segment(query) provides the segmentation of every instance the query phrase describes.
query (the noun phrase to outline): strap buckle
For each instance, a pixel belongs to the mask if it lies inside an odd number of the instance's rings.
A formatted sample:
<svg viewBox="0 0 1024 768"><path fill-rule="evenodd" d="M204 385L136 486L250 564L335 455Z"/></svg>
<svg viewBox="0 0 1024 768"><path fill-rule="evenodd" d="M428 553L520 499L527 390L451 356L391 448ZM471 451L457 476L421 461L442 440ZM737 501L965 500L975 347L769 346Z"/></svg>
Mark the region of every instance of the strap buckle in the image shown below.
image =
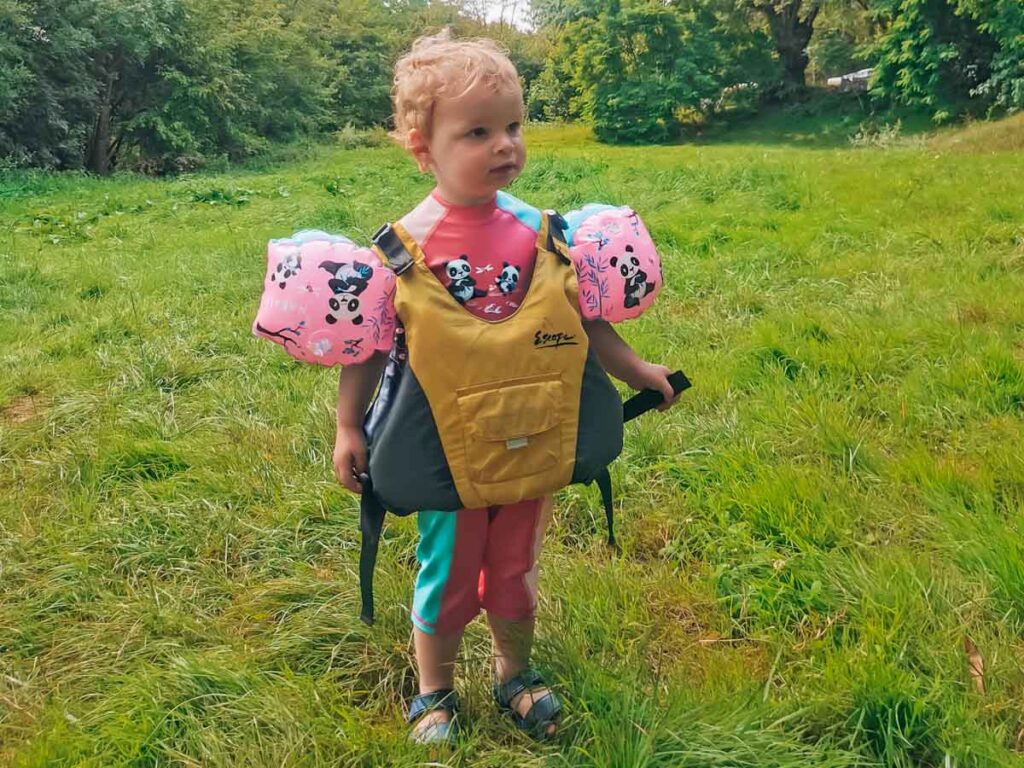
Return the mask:
<svg viewBox="0 0 1024 768"><path fill-rule="evenodd" d="M394 271L396 275L401 275L413 265L413 259L389 222L380 227L371 239L384 255L389 267Z"/></svg>

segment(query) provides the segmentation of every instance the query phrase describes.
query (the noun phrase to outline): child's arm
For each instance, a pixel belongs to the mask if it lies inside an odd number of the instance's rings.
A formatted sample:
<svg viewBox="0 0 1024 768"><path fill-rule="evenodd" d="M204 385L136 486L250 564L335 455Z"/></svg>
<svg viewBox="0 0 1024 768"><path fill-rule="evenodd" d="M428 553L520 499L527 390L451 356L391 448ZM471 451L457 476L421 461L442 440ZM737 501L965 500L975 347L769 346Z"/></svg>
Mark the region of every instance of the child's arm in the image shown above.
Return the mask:
<svg viewBox="0 0 1024 768"><path fill-rule="evenodd" d="M666 400L657 409L665 410L675 403L678 397L668 380L671 370L664 366L651 363L640 358L624 339L620 337L611 324L602 320L584 320L583 324L589 338L590 344L605 370L634 389L640 390L648 388L661 392Z"/></svg>
<svg viewBox="0 0 1024 768"><path fill-rule="evenodd" d="M388 359L388 354L379 352L364 363L345 366L340 373L338 391L336 444L333 455L333 463L335 474L343 486L354 493L361 493L362 487L356 476L360 473L368 472L366 445L362 425L364 415Z"/></svg>

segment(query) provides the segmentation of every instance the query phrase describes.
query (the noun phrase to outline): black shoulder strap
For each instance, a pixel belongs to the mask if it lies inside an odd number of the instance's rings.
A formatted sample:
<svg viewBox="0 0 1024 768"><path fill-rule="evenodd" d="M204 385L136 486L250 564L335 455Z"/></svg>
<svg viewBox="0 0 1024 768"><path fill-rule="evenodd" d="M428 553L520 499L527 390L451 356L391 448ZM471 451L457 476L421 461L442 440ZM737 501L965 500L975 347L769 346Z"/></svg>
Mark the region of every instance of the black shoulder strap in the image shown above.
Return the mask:
<svg viewBox="0 0 1024 768"><path fill-rule="evenodd" d="M372 237L372 241L386 258L388 265L397 275L401 275L412 266L414 260L389 222L380 228Z"/></svg>
<svg viewBox="0 0 1024 768"><path fill-rule="evenodd" d="M558 254L567 264L571 260L566 256L567 242L565 238L565 231L568 225L564 218L559 214L552 210L548 210L544 212L547 221L547 236L546 249L550 252Z"/></svg>

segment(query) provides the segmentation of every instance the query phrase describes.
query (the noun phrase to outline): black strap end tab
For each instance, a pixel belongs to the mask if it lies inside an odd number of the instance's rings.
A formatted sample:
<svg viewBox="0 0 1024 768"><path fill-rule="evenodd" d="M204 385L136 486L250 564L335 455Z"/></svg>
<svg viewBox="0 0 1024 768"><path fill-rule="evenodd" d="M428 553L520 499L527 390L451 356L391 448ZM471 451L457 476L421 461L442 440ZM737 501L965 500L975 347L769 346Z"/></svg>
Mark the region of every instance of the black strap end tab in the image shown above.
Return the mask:
<svg viewBox="0 0 1024 768"><path fill-rule="evenodd" d="M623 403L623 420L627 422L636 418L664 402L664 397L659 391L651 389L645 389L630 398ZM676 395L692 386L691 382L680 369L669 375L668 380Z"/></svg>
<svg viewBox="0 0 1024 768"><path fill-rule="evenodd" d="M390 223L386 223L371 238L373 244L377 246L386 258L388 265L397 275L401 275L413 265L413 259Z"/></svg>

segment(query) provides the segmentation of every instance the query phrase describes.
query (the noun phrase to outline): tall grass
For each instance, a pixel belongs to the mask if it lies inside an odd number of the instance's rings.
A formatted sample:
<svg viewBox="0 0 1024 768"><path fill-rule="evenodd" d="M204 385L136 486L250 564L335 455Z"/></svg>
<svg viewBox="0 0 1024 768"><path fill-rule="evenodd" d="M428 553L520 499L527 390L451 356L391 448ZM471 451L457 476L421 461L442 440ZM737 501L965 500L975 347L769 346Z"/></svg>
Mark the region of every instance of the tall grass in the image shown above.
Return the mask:
<svg viewBox="0 0 1024 768"><path fill-rule="evenodd" d="M328 148L276 165L160 181L25 173L0 177L0 654L0 764L16 766L454 765L749 766L1021 766L1024 659L1024 157L975 152L958 143L854 149L764 143L607 149L573 127L533 130L529 166L511 190L538 206L565 209L590 201L633 204L661 246L668 286L652 312L620 329L642 355L686 369L696 384L676 409L629 427L625 452L615 466L622 554L603 548L599 499L589 488L563 491L543 559L537 663L565 695L568 715L560 742L536 747L499 717L488 697L489 649L482 625L469 628L459 675L470 725L465 743L451 756L429 756L406 743L401 702L414 690L407 614L414 571L415 528L409 519L389 522L377 575L378 626L358 623L356 502L330 479L335 372L300 365L248 333L263 275L265 241L304 226L340 230L364 242L382 221L402 215L430 186L397 148ZM980 650L984 677L971 677L964 636Z"/></svg>

